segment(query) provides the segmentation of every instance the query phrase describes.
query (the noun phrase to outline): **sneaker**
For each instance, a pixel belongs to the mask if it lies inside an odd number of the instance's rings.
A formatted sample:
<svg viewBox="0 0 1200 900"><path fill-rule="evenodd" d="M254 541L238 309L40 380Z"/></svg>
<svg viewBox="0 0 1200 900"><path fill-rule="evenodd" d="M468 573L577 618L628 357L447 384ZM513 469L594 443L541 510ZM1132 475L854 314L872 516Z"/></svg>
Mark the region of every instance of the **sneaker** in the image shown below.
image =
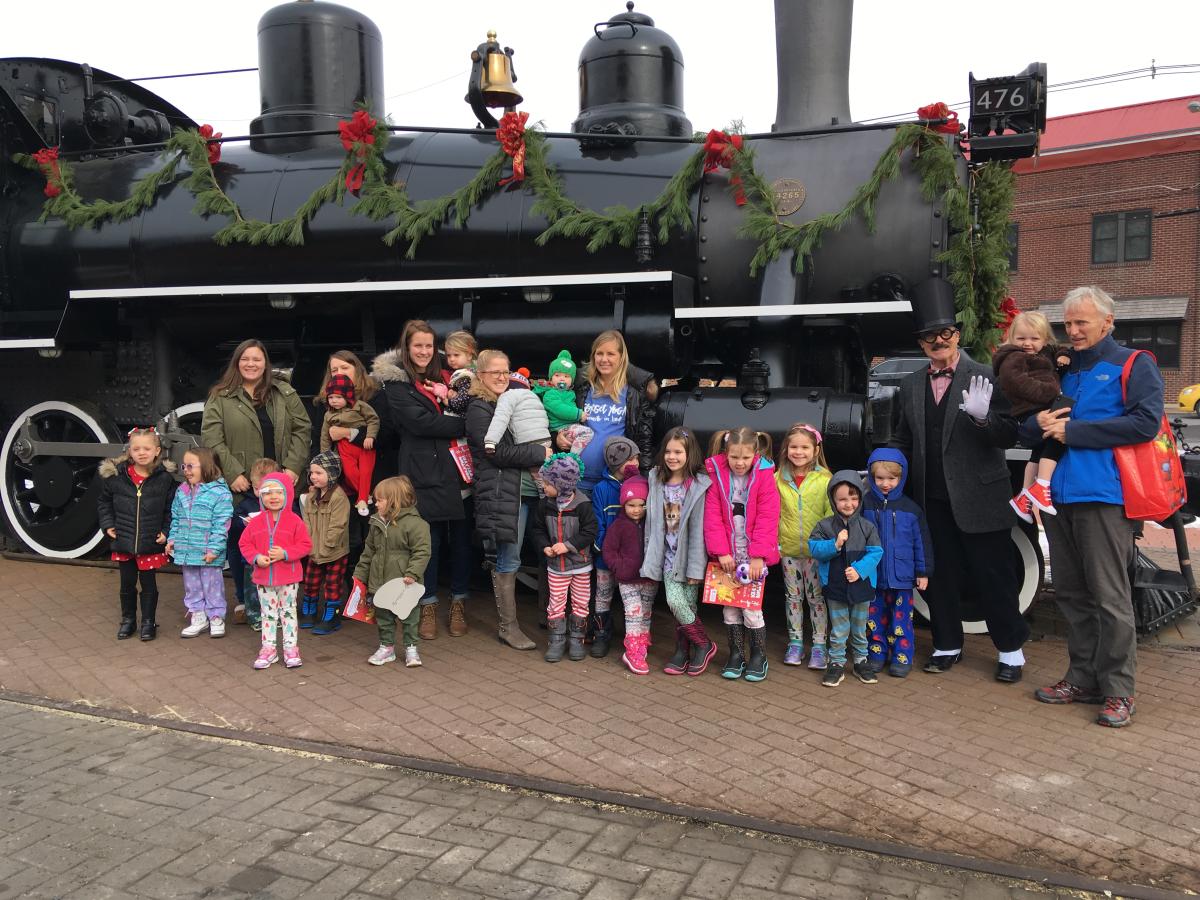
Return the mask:
<svg viewBox="0 0 1200 900"><path fill-rule="evenodd" d="M293 668L300 667L302 663L298 647L293 646L284 648L284 663L287 668Z"/></svg>
<svg viewBox="0 0 1200 900"><path fill-rule="evenodd" d="M1103 709L1097 717L1097 723L1103 726L1117 728L1129 725L1135 710L1134 697L1105 697Z"/></svg>
<svg viewBox="0 0 1200 900"><path fill-rule="evenodd" d="M405 667L420 667L423 665L419 655L418 648L414 645L409 645L405 647Z"/></svg>
<svg viewBox="0 0 1200 900"><path fill-rule="evenodd" d="M190 624L184 627L181 632L181 637L186 638L192 638L196 637L205 631L209 626L207 615L202 610L191 613L190 620Z"/></svg>
<svg viewBox="0 0 1200 900"><path fill-rule="evenodd" d="M253 619L248 622L249 626L253 631L257 632L261 632L262 625L261 620L257 619Z"/></svg>
<svg viewBox="0 0 1200 900"><path fill-rule="evenodd" d="M1009 501L1009 505L1020 518L1031 525L1034 521L1033 510L1033 501L1028 492L1023 490Z"/></svg>
<svg viewBox="0 0 1200 900"><path fill-rule="evenodd" d="M278 656L274 647L262 647L257 657L253 663L253 668L257 670L262 670L267 668L278 660Z"/></svg>
<svg viewBox="0 0 1200 900"><path fill-rule="evenodd" d="M1082 688L1069 682L1064 679L1053 685L1035 690L1035 699L1041 702L1049 704L1062 704L1075 703L1098 704L1103 702L1103 698L1097 694L1090 693Z"/></svg>
<svg viewBox="0 0 1200 900"><path fill-rule="evenodd" d="M804 649L802 644L789 643L786 649L783 661L784 665L796 666L803 665Z"/></svg>
<svg viewBox="0 0 1200 900"><path fill-rule="evenodd" d="M830 662L825 670L825 674L821 682L822 686L831 687L836 687L841 684L844 679L844 665Z"/></svg>
<svg viewBox="0 0 1200 900"><path fill-rule="evenodd" d="M356 506L356 509L359 515L365 517L369 516L370 512L368 504L364 501L360 501Z"/></svg>
<svg viewBox="0 0 1200 900"><path fill-rule="evenodd" d="M861 682L865 684L874 684L878 683L877 673L873 666L866 660L863 660L854 662L853 669L854 675Z"/></svg>
<svg viewBox="0 0 1200 900"><path fill-rule="evenodd" d="M225 621L223 618L216 617L209 619L210 638L222 638L225 634Z"/></svg>
<svg viewBox="0 0 1200 900"><path fill-rule="evenodd" d="M243 624L247 622L245 607L241 602L234 606L233 615L233 620L235 624Z"/></svg>
<svg viewBox="0 0 1200 900"><path fill-rule="evenodd" d="M396 656L394 646L388 645L381 645L368 660L369 663L376 666L381 666L385 664L396 660Z"/></svg>
<svg viewBox="0 0 1200 900"><path fill-rule="evenodd" d="M824 670L827 666L826 650L824 645L814 645L811 650L808 667L814 670Z"/></svg>
<svg viewBox="0 0 1200 900"><path fill-rule="evenodd" d="M1024 491L1028 494L1033 505L1044 513L1051 515L1056 515L1057 511L1053 504L1049 487L1036 482Z"/></svg>

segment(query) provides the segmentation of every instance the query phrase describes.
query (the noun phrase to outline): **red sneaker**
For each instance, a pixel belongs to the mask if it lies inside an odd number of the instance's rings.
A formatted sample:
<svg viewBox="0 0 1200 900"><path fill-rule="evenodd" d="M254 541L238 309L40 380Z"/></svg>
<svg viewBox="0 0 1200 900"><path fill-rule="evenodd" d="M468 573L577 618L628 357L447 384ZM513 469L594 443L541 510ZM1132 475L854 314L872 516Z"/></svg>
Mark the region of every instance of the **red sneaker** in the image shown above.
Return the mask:
<svg viewBox="0 0 1200 900"><path fill-rule="evenodd" d="M1097 694L1089 693L1082 688L1069 682L1064 679L1053 685L1040 688L1035 691L1035 698L1041 702L1051 704L1060 704L1077 703L1098 704L1102 702L1103 698Z"/></svg>
<svg viewBox="0 0 1200 900"><path fill-rule="evenodd" d="M1104 707L1097 717L1097 723L1103 726L1118 728L1131 724L1131 719L1135 711L1134 697L1106 697Z"/></svg>
<svg viewBox="0 0 1200 900"><path fill-rule="evenodd" d="M1023 490L1009 501L1009 504L1017 515L1026 522L1031 524L1034 522L1033 511L1033 501L1026 491Z"/></svg>
<svg viewBox="0 0 1200 900"><path fill-rule="evenodd" d="M1051 515L1056 515L1057 511L1053 504L1049 487L1035 482L1025 492L1031 500L1033 505L1044 513Z"/></svg>

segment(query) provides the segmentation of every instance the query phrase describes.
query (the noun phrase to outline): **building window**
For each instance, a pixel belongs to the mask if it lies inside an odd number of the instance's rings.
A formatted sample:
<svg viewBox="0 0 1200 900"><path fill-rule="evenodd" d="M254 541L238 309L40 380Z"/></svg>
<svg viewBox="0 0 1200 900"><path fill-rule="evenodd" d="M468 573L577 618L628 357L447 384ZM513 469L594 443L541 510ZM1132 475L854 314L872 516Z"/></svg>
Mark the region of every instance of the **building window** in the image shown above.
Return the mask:
<svg viewBox="0 0 1200 900"><path fill-rule="evenodd" d="M1014 222L1009 224L1007 232L1008 245L1009 249L1008 262L1008 266L1010 273L1018 270L1019 225L1020 224Z"/></svg>
<svg viewBox="0 0 1200 900"><path fill-rule="evenodd" d="M1154 354L1160 368L1178 368L1180 364L1180 349L1181 323L1177 321L1135 321L1128 322L1117 322L1114 327L1113 336L1118 343L1131 349L1149 351Z"/></svg>
<svg viewBox="0 0 1200 900"><path fill-rule="evenodd" d="M1151 259L1151 210L1137 210L1125 212L1093 215L1092 226L1092 264L1121 263Z"/></svg>

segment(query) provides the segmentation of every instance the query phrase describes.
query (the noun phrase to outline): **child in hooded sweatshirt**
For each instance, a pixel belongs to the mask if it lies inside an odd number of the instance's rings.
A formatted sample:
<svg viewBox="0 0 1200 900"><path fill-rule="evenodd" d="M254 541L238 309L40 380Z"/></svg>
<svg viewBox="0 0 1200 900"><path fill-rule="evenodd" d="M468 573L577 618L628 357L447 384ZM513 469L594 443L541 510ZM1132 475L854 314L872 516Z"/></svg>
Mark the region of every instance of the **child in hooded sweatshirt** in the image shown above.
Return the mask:
<svg viewBox="0 0 1200 900"><path fill-rule="evenodd" d="M840 470L833 475L829 484L829 496L835 513L817 523L809 539L810 554L819 561L819 570L830 618L828 662L822 682L822 686L837 687L844 679L847 639L851 642L854 654L854 674L865 684L877 683L877 678L867 663L866 625L869 605L875 596L874 584L877 566L883 555L878 531L872 523L861 515L862 481L855 470Z"/></svg>
<svg viewBox="0 0 1200 900"><path fill-rule="evenodd" d="M620 496L622 484L627 477L638 474L638 446L625 436L612 436L605 441L603 455L606 470L592 490L591 501L598 528L593 547L595 570L594 612L592 622L593 639L590 651L591 657L602 658L607 655L612 635L612 619L611 608L614 592L614 578L602 555L607 530L621 510Z"/></svg>
<svg viewBox="0 0 1200 900"><path fill-rule="evenodd" d="M262 511L248 523L239 541L239 548L246 561L254 567L252 579L257 586L261 610L261 649L253 664L254 669L265 669L278 660L276 645L277 631L281 629L285 667L292 668L302 664L298 648L297 598L298 588L304 577L302 559L312 551L312 542L302 519L293 510L293 481L287 473L275 472L264 476L258 489Z"/></svg>
<svg viewBox="0 0 1200 900"><path fill-rule="evenodd" d="M650 643L650 630L653 602L657 593L658 583L640 575L640 570L644 560L646 508L649 491L649 482L641 475L632 475L621 485L621 511L608 529L604 550L604 559L617 583L625 610L625 632L623 662L633 674L648 675L647 653Z"/></svg>
<svg viewBox="0 0 1200 900"><path fill-rule="evenodd" d="M583 424L587 420L586 411L579 408L573 386L577 373L577 364L573 361L570 351L563 349L550 364L548 372L548 384L540 384L533 387L534 392L541 400L548 418L550 431L554 438L556 450L568 451L580 455L594 436L594 431Z"/></svg>
<svg viewBox="0 0 1200 900"><path fill-rule="evenodd" d="M765 580L768 566L779 562L778 532L780 519L780 500L770 459L771 440L768 434L745 427L714 433L706 466L710 481L704 509L704 537L708 556L716 561L727 574L733 575L740 570L747 581ZM763 611L722 606L723 618L729 633L730 657L721 675L730 680L744 677L748 682L764 681L768 668L765 643L766 631ZM743 654L744 632L750 633L750 652L748 661Z"/></svg>
<svg viewBox="0 0 1200 900"><path fill-rule="evenodd" d="M924 512L913 499L903 494L908 462L901 450L881 448L873 452L868 461L870 488L862 504L863 516L875 525L879 533L883 550L882 559L876 571L876 594L869 607L867 626L868 666L877 673L888 663L888 674L894 677L907 677L911 670L914 638L912 619L912 588L924 591L933 568L932 543Z"/></svg>

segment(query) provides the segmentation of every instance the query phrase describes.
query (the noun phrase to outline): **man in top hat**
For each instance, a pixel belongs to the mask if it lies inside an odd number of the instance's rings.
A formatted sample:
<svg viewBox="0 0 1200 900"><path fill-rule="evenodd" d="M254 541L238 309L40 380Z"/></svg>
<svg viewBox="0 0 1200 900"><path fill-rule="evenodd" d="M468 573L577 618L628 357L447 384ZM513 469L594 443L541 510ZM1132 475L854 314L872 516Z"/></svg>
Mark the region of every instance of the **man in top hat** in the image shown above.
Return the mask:
<svg viewBox="0 0 1200 900"><path fill-rule="evenodd" d="M910 458L909 491L925 510L938 564L923 595L929 607L934 650L923 671L932 674L946 673L962 657L963 635L959 598L968 594L978 602L999 655L995 678L1011 684L1020 680L1024 663L1022 648L1029 630L1018 609L1019 582L1009 533L1016 520L1008 501L1011 493L1004 449L1015 445L1017 425L1001 392L992 393L991 368L977 363L958 347L961 334L950 283L933 277L915 288L914 315L918 345L929 360L929 366L906 377L899 390L901 418L891 444Z"/></svg>

